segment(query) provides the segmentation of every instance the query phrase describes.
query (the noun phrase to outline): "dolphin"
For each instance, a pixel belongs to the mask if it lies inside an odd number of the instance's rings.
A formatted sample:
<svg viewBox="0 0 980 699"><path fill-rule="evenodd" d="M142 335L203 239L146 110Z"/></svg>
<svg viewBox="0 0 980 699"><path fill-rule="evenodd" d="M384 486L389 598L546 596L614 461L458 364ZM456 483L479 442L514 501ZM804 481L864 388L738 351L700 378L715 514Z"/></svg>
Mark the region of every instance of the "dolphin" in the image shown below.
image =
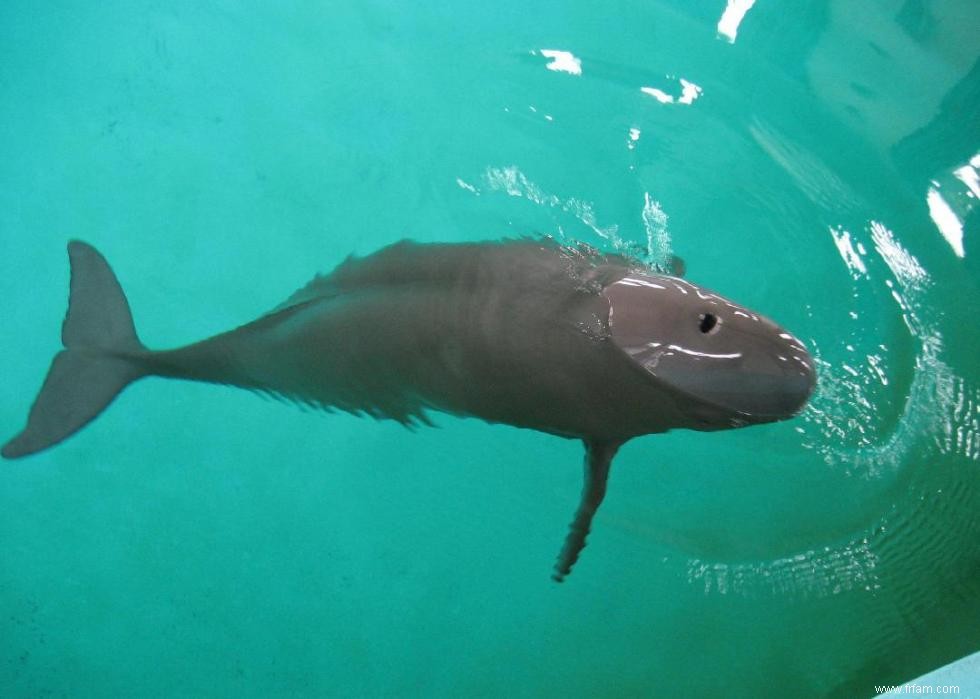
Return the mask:
<svg viewBox="0 0 980 699"><path fill-rule="evenodd" d="M154 376L232 385L320 408L395 420L407 426L430 424L429 412L436 411L536 430L584 442L585 476L580 502L551 576L559 583L568 575L584 547L593 517L605 494L610 465L618 449L631 438L678 428L712 431L792 418L807 403L817 377L805 345L772 321L709 290L624 257L540 238L480 243L429 244L401 241L363 258L349 257L329 274L317 276L275 308L250 323L184 347L154 352L140 343L125 294L105 258L90 244L75 240L68 244L71 274L68 310L62 328L63 349L56 354L22 431L1 448L2 457L18 458L52 447L91 422L130 382Z"/></svg>

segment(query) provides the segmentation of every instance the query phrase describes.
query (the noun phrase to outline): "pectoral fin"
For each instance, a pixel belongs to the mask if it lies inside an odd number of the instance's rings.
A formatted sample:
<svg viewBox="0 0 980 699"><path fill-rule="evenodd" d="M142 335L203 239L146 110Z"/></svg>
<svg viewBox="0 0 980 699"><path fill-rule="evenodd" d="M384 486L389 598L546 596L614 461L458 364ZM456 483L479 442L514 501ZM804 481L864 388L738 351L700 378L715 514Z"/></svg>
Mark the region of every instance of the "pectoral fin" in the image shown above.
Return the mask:
<svg viewBox="0 0 980 699"><path fill-rule="evenodd" d="M585 441L584 485L579 505L554 568L553 579L561 583L570 572L586 543L586 538L589 533L592 519L604 497L611 462L621 444L617 442L599 442Z"/></svg>

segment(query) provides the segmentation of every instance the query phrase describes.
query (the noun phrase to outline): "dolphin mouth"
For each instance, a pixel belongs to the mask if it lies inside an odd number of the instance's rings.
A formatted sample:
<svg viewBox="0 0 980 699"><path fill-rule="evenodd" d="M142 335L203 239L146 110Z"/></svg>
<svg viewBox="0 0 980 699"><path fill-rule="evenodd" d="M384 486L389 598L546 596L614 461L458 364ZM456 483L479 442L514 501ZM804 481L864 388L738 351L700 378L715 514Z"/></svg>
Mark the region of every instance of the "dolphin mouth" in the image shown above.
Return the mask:
<svg viewBox="0 0 980 699"><path fill-rule="evenodd" d="M805 368L777 375L764 374L739 377L737 382L716 384L708 388L699 383L692 386L685 386L683 380L670 382L673 387L693 400L689 413L701 429L723 429L776 422L792 418L804 410L816 385L816 373L809 361L802 364Z"/></svg>
<svg viewBox="0 0 980 699"><path fill-rule="evenodd" d="M816 385L816 372L808 353L800 347L792 358L777 353L761 352L740 354L736 360L729 361L689 363L675 353L649 354L641 360L627 351L634 363L649 376L679 394L683 411L699 430L724 429L786 420L799 414L805 407Z"/></svg>

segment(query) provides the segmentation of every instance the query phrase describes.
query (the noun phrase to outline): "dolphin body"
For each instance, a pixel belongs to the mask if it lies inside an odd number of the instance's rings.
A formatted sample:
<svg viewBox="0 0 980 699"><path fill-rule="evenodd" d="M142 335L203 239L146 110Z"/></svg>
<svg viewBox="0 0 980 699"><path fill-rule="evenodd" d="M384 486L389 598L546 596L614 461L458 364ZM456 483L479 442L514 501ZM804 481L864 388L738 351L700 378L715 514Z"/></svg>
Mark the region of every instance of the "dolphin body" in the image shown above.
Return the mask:
<svg viewBox="0 0 980 699"><path fill-rule="evenodd" d="M182 348L153 352L138 340L127 299L107 262L95 248L79 240L68 243L71 271L69 306L62 330L63 349L55 357L23 430L1 448L4 458L18 458L53 446L89 423L131 382L150 375L232 385L319 407L399 421L405 425L430 424L426 413L433 410L536 430L584 441L585 483L578 509L552 574L559 582L567 575L584 547L593 516L604 497L610 464L618 448L630 438L677 428L716 430L787 419L801 410L816 383L813 363L801 342L766 318L680 278L659 273L627 258L543 240L442 244L396 243L364 258L349 258L328 275L319 275L277 307L248 324Z"/></svg>

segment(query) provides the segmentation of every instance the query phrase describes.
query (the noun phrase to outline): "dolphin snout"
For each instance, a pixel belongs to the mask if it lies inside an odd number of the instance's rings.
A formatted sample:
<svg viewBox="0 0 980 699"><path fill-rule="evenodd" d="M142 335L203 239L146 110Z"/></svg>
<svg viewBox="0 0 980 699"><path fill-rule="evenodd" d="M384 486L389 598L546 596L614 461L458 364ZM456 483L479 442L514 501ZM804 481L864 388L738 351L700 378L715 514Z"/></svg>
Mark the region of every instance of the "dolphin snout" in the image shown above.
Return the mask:
<svg viewBox="0 0 980 699"><path fill-rule="evenodd" d="M806 354L802 357L794 357L784 368L782 379L774 397L777 408L776 413L785 417L790 417L800 412L808 401L816 385L816 375L810 355Z"/></svg>
<svg viewBox="0 0 980 699"><path fill-rule="evenodd" d="M809 399L816 385L816 373L814 363L809 353L801 341L783 330L780 337L786 340L787 344L784 351L776 354L776 361L781 365L782 373L782 384L778 393L782 408L781 413L787 417L795 415L801 411Z"/></svg>
<svg viewBox="0 0 980 699"><path fill-rule="evenodd" d="M745 351L739 359L729 364L720 361L714 366L701 366L698 378L693 374L677 372L672 378L675 384L719 407L727 408L737 413L739 419L749 424L779 421L793 417L803 409L813 392L816 382L814 363L809 353L799 340L781 331L776 342L770 337L745 338Z"/></svg>

